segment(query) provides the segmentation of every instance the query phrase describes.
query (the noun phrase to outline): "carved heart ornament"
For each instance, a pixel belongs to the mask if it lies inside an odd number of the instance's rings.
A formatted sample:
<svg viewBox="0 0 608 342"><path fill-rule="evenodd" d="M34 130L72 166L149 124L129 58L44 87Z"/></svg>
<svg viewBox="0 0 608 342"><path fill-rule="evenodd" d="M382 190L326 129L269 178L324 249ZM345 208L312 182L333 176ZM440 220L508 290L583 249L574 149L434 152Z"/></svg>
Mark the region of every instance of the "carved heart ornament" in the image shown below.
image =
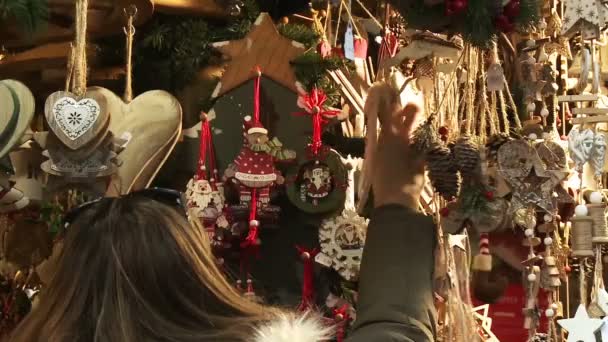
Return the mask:
<svg viewBox="0 0 608 342"><path fill-rule="evenodd" d="M79 149L91 141L101 133L106 126L109 115L106 110L106 101L104 97L98 93L89 91L80 99L68 92L55 92L48 97L45 106L45 115L51 129L63 144L73 150Z"/></svg>
<svg viewBox="0 0 608 342"><path fill-rule="evenodd" d="M92 87L90 90L104 97L107 101L107 110L112 113L109 126L110 131L118 138L129 136L129 142L117 156L122 163L113 177L109 189L109 194L124 194L148 187L174 148L179 138L181 132L182 110L180 103L174 96L165 91L155 90L145 92L133 99L130 103L126 103L110 90L99 87Z"/></svg>

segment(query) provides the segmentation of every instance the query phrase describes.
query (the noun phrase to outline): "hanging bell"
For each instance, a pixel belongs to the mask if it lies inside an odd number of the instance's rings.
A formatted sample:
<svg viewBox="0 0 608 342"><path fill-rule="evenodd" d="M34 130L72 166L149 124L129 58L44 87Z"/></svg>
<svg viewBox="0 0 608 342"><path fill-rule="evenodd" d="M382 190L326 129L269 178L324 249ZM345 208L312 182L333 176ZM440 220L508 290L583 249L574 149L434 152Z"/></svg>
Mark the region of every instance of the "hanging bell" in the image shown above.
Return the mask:
<svg viewBox="0 0 608 342"><path fill-rule="evenodd" d="M493 91L504 91L504 72L502 66L498 63L494 63L489 66L487 73L487 90L492 92Z"/></svg>

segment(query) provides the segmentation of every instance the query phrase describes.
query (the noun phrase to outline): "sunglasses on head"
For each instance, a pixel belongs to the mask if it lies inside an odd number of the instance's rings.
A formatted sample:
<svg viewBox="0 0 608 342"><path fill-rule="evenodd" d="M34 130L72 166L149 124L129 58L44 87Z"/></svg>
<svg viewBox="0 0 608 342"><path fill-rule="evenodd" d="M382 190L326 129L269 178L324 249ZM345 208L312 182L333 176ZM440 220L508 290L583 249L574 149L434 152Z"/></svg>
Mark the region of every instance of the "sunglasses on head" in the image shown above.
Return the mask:
<svg viewBox="0 0 608 342"><path fill-rule="evenodd" d="M186 215L187 209L185 194L176 190L156 187L154 188L148 188L121 196L122 197L140 197L156 201L181 211ZM113 198L101 197L94 200L83 203L68 211L64 216L63 222L65 227L69 226L72 223L85 211L98 203Z"/></svg>

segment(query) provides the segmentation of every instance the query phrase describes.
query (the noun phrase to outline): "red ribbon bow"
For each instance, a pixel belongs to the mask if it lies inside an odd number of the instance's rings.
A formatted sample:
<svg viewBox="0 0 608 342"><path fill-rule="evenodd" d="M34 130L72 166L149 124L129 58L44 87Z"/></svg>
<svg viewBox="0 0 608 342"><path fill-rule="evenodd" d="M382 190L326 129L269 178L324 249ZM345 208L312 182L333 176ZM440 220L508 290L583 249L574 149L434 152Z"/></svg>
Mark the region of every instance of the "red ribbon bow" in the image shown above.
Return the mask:
<svg viewBox="0 0 608 342"><path fill-rule="evenodd" d="M321 89L313 88L310 93L299 95L297 105L307 112L300 112L295 115L311 115L313 120L313 131L312 142L310 145L314 155L317 155L321 148L322 144L321 136L322 130L322 125L327 122L327 118L335 116L341 112L337 110L329 110L323 106L328 97L326 95Z"/></svg>

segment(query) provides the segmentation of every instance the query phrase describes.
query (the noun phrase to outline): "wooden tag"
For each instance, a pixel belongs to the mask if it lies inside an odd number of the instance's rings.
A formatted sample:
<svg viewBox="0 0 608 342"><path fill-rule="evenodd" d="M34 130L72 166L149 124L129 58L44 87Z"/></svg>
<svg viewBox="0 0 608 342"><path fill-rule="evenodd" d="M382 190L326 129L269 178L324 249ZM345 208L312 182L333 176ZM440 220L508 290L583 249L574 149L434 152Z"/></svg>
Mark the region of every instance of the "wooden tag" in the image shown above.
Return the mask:
<svg viewBox="0 0 608 342"><path fill-rule="evenodd" d="M94 139L101 134L109 119L106 100L100 93L88 89L84 96L80 98L69 92L59 91L52 94L47 98L45 105L45 115L50 128L61 141L65 145L73 150L79 149Z"/></svg>

